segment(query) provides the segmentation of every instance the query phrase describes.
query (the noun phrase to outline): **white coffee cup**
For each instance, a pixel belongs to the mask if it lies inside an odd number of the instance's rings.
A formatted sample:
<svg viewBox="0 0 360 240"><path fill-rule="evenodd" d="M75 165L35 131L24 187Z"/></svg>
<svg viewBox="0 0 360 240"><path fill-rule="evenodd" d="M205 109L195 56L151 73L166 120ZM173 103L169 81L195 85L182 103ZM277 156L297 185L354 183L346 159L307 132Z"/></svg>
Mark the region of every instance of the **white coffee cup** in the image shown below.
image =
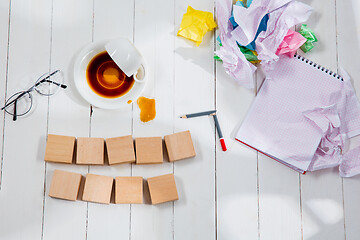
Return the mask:
<svg viewBox="0 0 360 240"><path fill-rule="evenodd" d="M128 77L133 76L134 80L139 83L143 83L145 79L145 73L146 75L145 68L144 60L143 58L137 49L128 39L124 38L119 38L109 42L105 45L105 49L112 59L119 67Z"/></svg>

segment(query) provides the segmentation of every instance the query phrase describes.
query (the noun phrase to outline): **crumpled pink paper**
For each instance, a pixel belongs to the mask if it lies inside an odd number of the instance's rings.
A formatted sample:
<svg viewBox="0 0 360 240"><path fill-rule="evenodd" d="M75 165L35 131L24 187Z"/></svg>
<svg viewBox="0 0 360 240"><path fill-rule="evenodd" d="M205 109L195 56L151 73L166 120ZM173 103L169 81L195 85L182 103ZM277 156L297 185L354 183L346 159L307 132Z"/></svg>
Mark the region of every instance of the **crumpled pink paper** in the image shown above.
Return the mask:
<svg viewBox="0 0 360 240"><path fill-rule="evenodd" d="M285 6L274 11L269 14L269 19L266 32L261 32L255 42L256 44L256 50L258 53L258 59L261 60L261 63L265 72L271 68L271 64L278 60L278 56L276 55L276 51L286 35L289 29L297 24L304 22L308 19L312 12L312 8L304 3L296 1L291 1Z"/></svg>
<svg viewBox="0 0 360 240"><path fill-rule="evenodd" d="M294 56L294 55L299 48L308 40L301 35L301 34L290 29L289 29L286 35L283 40L280 44L276 52L276 55L280 55L285 54L289 56L290 57Z"/></svg>

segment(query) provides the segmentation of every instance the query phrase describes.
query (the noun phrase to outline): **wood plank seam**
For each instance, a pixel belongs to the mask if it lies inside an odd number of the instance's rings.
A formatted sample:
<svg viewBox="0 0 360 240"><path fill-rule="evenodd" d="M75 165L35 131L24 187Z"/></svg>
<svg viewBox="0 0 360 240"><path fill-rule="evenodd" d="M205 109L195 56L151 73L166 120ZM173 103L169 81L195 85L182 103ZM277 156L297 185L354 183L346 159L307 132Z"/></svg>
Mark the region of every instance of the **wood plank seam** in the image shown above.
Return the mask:
<svg viewBox="0 0 360 240"><path fill-rule="evenodd" d="M300 201L299 199L300 209L301 225L301 239L304 239L303 223L303 214L302 193L301 178L301 174L299 174L299 193Z"/></svg>
<svg viewBox="0 0 360 240"><path fill-rule="evenodd" d="M11 21L11 1L9 1L8 20L7 38L6 57L5 76L4 98L5 100L7 97L7 91L8 79L9 63L9 59L10 41ZM4 153L5 130L5 110L2 114L2 119L3 123L2 130L2 140L1 138L2 144L1 150L0 169L0 190L1 192L2 184L2 180Z"/></svg>
<svg viewBox="0 0 360 240"><path fill-rule="evenodd" d="M340 62L339 55L339 51L338 32L338 15L337 0L334 0L335 6L335 32L336 32L335 36L336 42L336 60L337 72L339 73L340 68L339 63ZM346 232L346 223L345 208L344 183L344 181L342 177L341 179L341 186L342 192L341 190L342 195L342 199L343 217L344 237L344 239L347 239ZM354 87L355 89L355 86Z"/></svg>
<svg viewBox="0 0 360 240"><path fill-rule="evenodd" d="M176 81L175 82L176 77L175 70L175 54L174 52L172 57L173 65L173 77L172 81L173 91L172 89L173 95L172 93L173 99L172 98L173 106L173 112L172 117L173 115L172 124L172 133L175 133L175 121L176 115L175 117L176 112L175 107L175 96L176 91L175 87ZM172 240L175 240L175 202L172 202ZM173 33L177 32L176 31L176 14L175 16L176 10L176 0L173 0ZM173 46L175 52L176 38L177 37L173 37ZM175 166L173 161L172 166L172 172L175 176Z"/></svg>
<svg viewBox="0 0 360 240"><path fill-rule="evenodd" d="M258 238L259 240L261 239L260 222L260 195L259 176L259 153L257 150L256 155L256 175L257 175L256 180L256 184L257 188L256 191L257 197L257 224ZM259 89L258 88L258 74L254 74L254 92L255 98L257 94Z"/></svg>
<svg viewBox="0 0 360 240"><path fill-rule="evenodd" d="M214 208L214 212L215 218L214 217L215 224L214 222L215 230L215 239L217 240L218 238L218 193L217 172L217 138L216 129L214 126L214 195L215 193L214 200L215 205ZM217 109L217 60L213 59L213 66L214 86L214 105L216 111ZM217 41L216 39L217 37L216 31L214 31L213 38L213 51L215 54ZM214 0L213 5L214 5L213 10L214 14L216 11L216 3Z"/></svg>
<svg viewBox="0 0 360 240"><path fill-rule="evenodd" d="M44 238L45 215L46 197L46 186L47 180L46 182L47 170L47 162L44 162L44 171L43 190L43 203L42 214L41 233L41 240L45 239ZM49 57L49 73L51 70L52 64L51 59L52 61L52 51L53 23L53 0L51 2L51 5L50 30ZM46 126L46 136L49 136L48 135L49 127L49 123L50 103L50 97L48 97L47 107ZM46 138L47 141L47 137Z"/></svg>
<svg viewBox="0 0 360 240"><path fill-rule="evenodd" d="M132 43L136 42L135 41L135 21L136 5L136 1L134 0L133 3L133 17L132 21L133 25L132 38ZM132 204L130 204L129 207L129 240L133 239L132 238ZM131 134L133 137L134 129L134 117L133 119L134 113L134 103L131 103ZM130 170L130 176L133 176L133 167L131 163Z"/></svg>
<svg viewBox="0 0 360 240"><path fill-rule="evenodd" d="M94 32L95 14L95 0L92 0L92 26L91 41L93 44L94 40ZM88 135L90 139L91 137L91 128L92 124L93 109L91 104L89 104L89 130ZM86 235L85 239L87 240L88 238L88 232L89 214L89 202L87 202L86 215L86 229L85 233ZM87 174L91 173L90 172L90 166L88 166L87 170Z"/></svg>
<svg viewBox="0 0 360 240"><path fill-rule="evenodd" d="M258 229L257 227L258 233L258 238L259 240L261 239L260 222L260 194L259 177L259 152L257 152L256 155L256 160L257 162L256 167L256 171L257 179L256 177L257 193L257 221Z"/></svg>

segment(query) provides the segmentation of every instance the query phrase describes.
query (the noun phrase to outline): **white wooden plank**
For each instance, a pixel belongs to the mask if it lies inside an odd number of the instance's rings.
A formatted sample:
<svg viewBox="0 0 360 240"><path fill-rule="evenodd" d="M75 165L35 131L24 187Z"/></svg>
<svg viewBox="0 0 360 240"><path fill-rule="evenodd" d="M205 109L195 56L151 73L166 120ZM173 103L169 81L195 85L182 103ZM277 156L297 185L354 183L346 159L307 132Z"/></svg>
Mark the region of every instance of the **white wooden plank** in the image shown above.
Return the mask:
<svg viewBox="0 0 360 240"><path fill-rule="evenodd" d="M133 29L134 1L129 1L103 0L94 2L94 41L119 37L126 37L131 41L133 37ZM129 239L130 213L130 204L106 205L89 203L89 214L87 239ZM94 108L91 121L91 136L107 138L128 135L132 135L132 105L130 104L118 110L106 110ZM127 176L131 175L131 164L123 164L112 166L94 166L90 167L90 172L97 174L114 177L119 176Z"/></svg>
<svg viewBox="0 0 360 240"><path fill-rule="evenodd" d="M2 89L0 93L0 99L2 105L5 102L6 90L7 71L8 49L8 35L9 25L10 1L4 1L0 3L0 61L0 67L1 65L0 74L0 89ZM2 164L3 144L4 122L5 112L1 110L0 117L0 155L0 190L1 188L1 182Z"/></svg>
<svg viewBox="0 0 360 240"><path fill-rule="evenodd" d="M360 183L360 175L349 178L343 179L344 202L345 222L346 240L354 240L358 239L359 235L359 231L360 217L359 218L360 210L359 206L356 203L360 201L360 195L358 190Z"/></svg>
<svg viewBox="0 0 360 240"><path fill-rule="evenodd" d="M93 3L85 0L72 2L53 0L52 36L51 61L51 69L61 69L64 74L64 82L68 85L67 89L50 98L50 103L48 125L49 123L48 132L54 134L59 134L80 137L85 137L89 135L89 125L90 121L89 112L89 105L83 102L76 94L73 82L73 65L75 56L85 44L90 43L92 39ZM44 215L44 220L43 239L86 239L86 226L87 204L81 201L73 202L55 199L47 197L54 169L60 169L80 173L84 175L87 173L87 166L82 166L58 164L54 164L48 163L46 170L46 185Z"/></svg>
<svg viewBox="0 0 360 240"><path fill-rule="evenodd" d="M339 175L337 168L310 173L310 171L301 177L301 194L303 222L303 235L304 239L333 239L335 240L344 239L345 235L344 230L342 187L342 181ZM304 55L310 59L325 67L332 69L336 71L337 67L336 48L336 37L335 4L334 0L325 2L307 0L303 2L310 4L316 10L307 22L309 27L313 29L319 41L312 51Z"/></svg>
<svg viewBox="0 0 360 240"><path fill-rule="evenodd" d="M195 48L195 43L180 37L176 37L175 44L175 131L190 129L197 155L194 159L176 162L174 165L174 170L179 189L179 194L180 200L175 202L174 217L174 231L175 239L206 239L210 240L216 238L216 225L215 218L216 214L215 191L215 132L213 119L210 117L203 117L187 119L180 119L179 116L183 114L203 111L215 109L215 84L213 50L214 46L214 33L212 32L206 34L200 46ZM214 6L213 1L207 0L202 0L198 1L175 1L175 26L174 35L178 31L183 15L187 10L187 8L190 4L194 9L213 12Z"/></svg>
<svg viewBox="0 0 360 240"><path fill-rule="evenodd" d="M217 137L216 140L216 168L217 190L217 227L218 239L258 239L258 204L257 181L257 152L245 146L234 140L233 136L237 128L246 114L255 96L254 91L246 89L240 86L226 74L221 62L217 62L216 67L216 104L218 112L218 116L228 149L225 153L222 150Z"/></svg>
<svg viewBox="0 0 360 240"><path fill-rule="evenodd" d="M1 239L24 239L29 238L40 239L42 231L42 215L44 183L44 164L42 160L43 150L43 137L46 132L48 103L46 97L40 96L34 92L35 108L32 114L19 118L15 123L10 115L5 115L5 133L2 188L0 200L1 215L0 222ZM49 1L39 1L35 2L31 1L17 1L11 2L11 19L10 46L7 91L8 95L29 88L37 79L41 75L49 69L51 4Z"/></svg>
<svg viewBox="0 0 360 240"><path fill-rule="evenodd" d="M260 239L301 239L301 217L300 202L299 179L299 174L293 170L281 164L270 158L259 153L258 169L259 183L259 219Z"/></svg>
<svg viewBox="0 0 360 240"><path fill-rule="evenodd" d="M164 136L173 132L173 73L174 39L173 24L174 18L173 14L174 8L173 1L167 1L155 0L150 3L144 0L135 1L135 22L134 43L146 60L148 69L148 81L145 91L143 95L147 97L154 97L156 100L156 110L157 114L155 119L148 123L142 123L139 119L139 109L134 102L134 113L133 117L134 121L133 130L134 137ZM149 205L148 189L144 189L146 204L138 205L132 205L131 212L131 239L164 239L168 240L173 238L173 203L165 203L158 205ZM132 176L142 176L145 178L170 173L174 170L172 164L166 161L160 165L133 165L132 170Z"/></svg>
<svg viewBox="0 0 360 240"><path fill-rule="evenodd" d="M303 229L304 239L344 239L344 226L341 179L337 178L338 172L337 167L332 169L322 170L315 172L310 172L301 178L302 195Z"/></svg>
<svg viewBox="0 0 360 240"><path fill-rule="evenodd" d="M360 9L360 5L359 1L352 0L346 2L340 1L336 1L337 28L338 54L338 67L343 67L351 75L354 88L358 96L360 92L360 71L356 59L360 54L360 45L359 41L360 35L360 17L357 11ZM360 194L358 190L360 186L359 176L351 178L344 178L343 181L344 205L346 239L350 240L357 239L359 235L360 211L360 207L357 203L360 199ZM352 141L352 147L360 145L360 138L358 137Z"/></svg>

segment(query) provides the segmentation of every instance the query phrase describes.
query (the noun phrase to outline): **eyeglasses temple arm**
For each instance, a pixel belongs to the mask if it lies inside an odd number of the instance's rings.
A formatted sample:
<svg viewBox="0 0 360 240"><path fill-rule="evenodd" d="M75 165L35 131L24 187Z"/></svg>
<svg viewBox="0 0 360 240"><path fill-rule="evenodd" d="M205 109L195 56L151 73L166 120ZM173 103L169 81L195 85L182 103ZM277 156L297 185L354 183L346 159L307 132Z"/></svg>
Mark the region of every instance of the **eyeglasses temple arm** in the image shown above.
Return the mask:
<svg viewBox="0 0 360 240"><path fill-rule="evenodd" d="M13 120L14 121L18 120L17 119L17 99L16 97L14 104Z"/></svg>
<svg viewBox="0 0 360 240"><path fill-rule="evenodd" d="M48 75L39 81L35 84L33 84L35 85L31 88L36 87L41 83L47 80L47 79L55 74L61 70L57 70L53 72Z"/></svg>
<svg viewBox="0 0 360 240"><path fill-rule="evenodd" d="M60 84L60 83L49 80L44 80L46 79L42 80L42 82L46 82L54 84L61 87L61 88L65 88L64 89L68 87L64 84Z"/></svg>

